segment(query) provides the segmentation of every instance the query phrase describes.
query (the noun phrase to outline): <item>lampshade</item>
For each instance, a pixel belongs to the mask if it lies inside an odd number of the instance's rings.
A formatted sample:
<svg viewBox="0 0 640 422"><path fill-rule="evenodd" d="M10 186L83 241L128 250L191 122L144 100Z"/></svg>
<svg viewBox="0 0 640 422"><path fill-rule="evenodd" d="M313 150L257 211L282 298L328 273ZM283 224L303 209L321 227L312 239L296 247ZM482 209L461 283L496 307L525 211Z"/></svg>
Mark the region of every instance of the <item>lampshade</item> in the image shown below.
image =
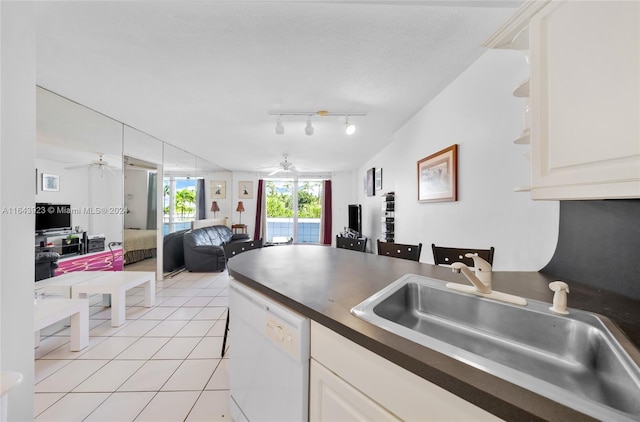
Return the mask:
<svg viewBox="0 0 640 422"><path fill-rule="evenodd" d="M313 135L314 131L314 129L312 125L311 120L312 119L308 118L305 130L306 135L310 136Z"/></svg>
<svg viewBox="0 0 640 422"><path fill-rule="evenodd" d="M280 117L277 118L275 129L275 133L279 135L283 135L285 131L285 130Z"/></svg>
<svg viewBox="0 0 640 422"><path fill-rule="evenodd" d="M239 212L243 212L245 211L243 203L243 201L239 201L237 207L236 211Z"/></svg>
<svg viewBox="0 0 640 422"><path fill-rule="evenodd" d="M213 212L217 212L221 210L220 209L217 203L217 201L213 201L211 205L211 209L209 209Z"/></svg>

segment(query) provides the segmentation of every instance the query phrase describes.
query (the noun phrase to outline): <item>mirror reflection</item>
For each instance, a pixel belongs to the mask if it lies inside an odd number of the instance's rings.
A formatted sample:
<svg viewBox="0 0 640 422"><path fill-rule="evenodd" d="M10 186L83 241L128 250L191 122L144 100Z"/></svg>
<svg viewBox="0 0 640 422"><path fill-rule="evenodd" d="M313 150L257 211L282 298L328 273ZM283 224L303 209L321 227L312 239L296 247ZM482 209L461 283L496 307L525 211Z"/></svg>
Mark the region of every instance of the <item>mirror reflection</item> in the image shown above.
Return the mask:
<svg viewBox="0 0 640 422"><path fill-rule="evenodd" d="M45 89L37 86L37 129L35 182L36 202L45 212L36 216L36 280L76 271L122 270L155 271L157 280L185 269L180 233L191 229L197 220L209 225L217 214L210 210L210 196L205 179L220 179L220 174L226 170L190 153ZM214 219L217 224L226 224L226 219ZM223 204L223 213L229 214Z"/></svg>
<svg viewBox="0 0 640 422"><path fill-rule="evenodd" d="M122 200L122 124L99 113L38 87L36 101L37 129L35 183L36 216L35 220L36 280L85 269L90 270L122 270L122 255L119 245L122 241L123 218L125 211Z"/></svg>

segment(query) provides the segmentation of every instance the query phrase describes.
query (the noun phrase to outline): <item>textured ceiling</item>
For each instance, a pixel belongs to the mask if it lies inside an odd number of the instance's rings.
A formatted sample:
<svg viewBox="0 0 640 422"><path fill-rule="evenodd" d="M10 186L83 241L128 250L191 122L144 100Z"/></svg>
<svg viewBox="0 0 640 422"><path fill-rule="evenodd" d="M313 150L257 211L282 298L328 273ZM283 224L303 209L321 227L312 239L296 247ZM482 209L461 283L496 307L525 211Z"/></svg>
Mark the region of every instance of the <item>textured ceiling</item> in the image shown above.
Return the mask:
<svg viewBox="0 0 640 422"><path fill-rule="evenodd" d="M234 171L270 170L287 153L300 172L352 171L393 140L393 133L485 51L480 45L512 14L518 2L450 1L235 1L97 2L37 2L37 84L174 145L186 149L222 167ZM359 129L351 138L344 134L344 117L313 117L315 135L304 135L305 117L283 117L284 135L274 134L275 119L269 112L318 110L367 113L367 117L351 117Z"/></svg>

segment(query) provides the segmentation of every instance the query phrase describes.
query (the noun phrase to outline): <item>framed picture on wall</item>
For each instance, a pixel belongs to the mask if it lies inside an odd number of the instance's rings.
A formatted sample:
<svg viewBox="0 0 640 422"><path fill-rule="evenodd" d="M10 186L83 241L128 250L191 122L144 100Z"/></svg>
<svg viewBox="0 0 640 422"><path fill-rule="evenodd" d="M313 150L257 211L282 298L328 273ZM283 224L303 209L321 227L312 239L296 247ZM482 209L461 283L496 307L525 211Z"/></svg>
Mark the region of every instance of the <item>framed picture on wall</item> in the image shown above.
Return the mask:
<svg viewBox="0 0 640 422"><path fill-rule="evenodd" d="M226 182L224 181L211 181L210 184L211 191L211 195L212 199L225 199L226 197Z"/></svg>
<svg viewBox="0 0 640 422"><path fill-rule="evenodd" d="M57 175L42 173L42 191L59 191L59 176Z"/></svg>
<svg viewBox="0 0 640 422"><path fill-rule="evenodd" d="M453 145L422 159L417 162L418 192L418 200L421 202L438 202L457 201L458 144Z"/></svg>
<svg viewBox="0 0 640 422"><path fill-rule="evenodd" d="M375 196L375 168L370 168L372 169L367 170L366 182L367 184L367 196Z"/></svg>
<svg viewBox="0 0 640 422"><path fill-rule="evenodd" d="M238 186L239 190L238 189L240 199L252 199L253 197L253 182L249 181L240 181Z"/></svg>
<svg viewBox="0 0 640 422"><path fill-rule="evenodd" d="M382 170L383 169L379 168L375 170L375 190L377 191L382 190Z"/></svg>

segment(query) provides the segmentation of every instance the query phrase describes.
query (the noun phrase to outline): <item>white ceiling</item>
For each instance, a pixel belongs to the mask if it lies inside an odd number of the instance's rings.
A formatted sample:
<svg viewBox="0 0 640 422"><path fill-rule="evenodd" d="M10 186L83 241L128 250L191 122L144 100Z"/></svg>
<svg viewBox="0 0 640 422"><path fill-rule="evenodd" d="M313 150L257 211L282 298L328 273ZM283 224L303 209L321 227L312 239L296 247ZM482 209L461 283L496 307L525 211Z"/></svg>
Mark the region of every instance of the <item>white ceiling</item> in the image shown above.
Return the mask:
<svg viewBox="0 0 640 422"><path fill-rule="evenodd" d="M392 134L484 52L480 46L513 12L520 1L269 1L105 1L37 2L37 84L232 171L270 170L287 153L299 172L353 171L394 139ZM315 135L304 135L305 118L283 118L285 135L275 135L275 118L267 112L319 110L334 112L365 112L368 116L350 118L359 128L351 138L344 133L344 117L313 117Z"/></svg>

